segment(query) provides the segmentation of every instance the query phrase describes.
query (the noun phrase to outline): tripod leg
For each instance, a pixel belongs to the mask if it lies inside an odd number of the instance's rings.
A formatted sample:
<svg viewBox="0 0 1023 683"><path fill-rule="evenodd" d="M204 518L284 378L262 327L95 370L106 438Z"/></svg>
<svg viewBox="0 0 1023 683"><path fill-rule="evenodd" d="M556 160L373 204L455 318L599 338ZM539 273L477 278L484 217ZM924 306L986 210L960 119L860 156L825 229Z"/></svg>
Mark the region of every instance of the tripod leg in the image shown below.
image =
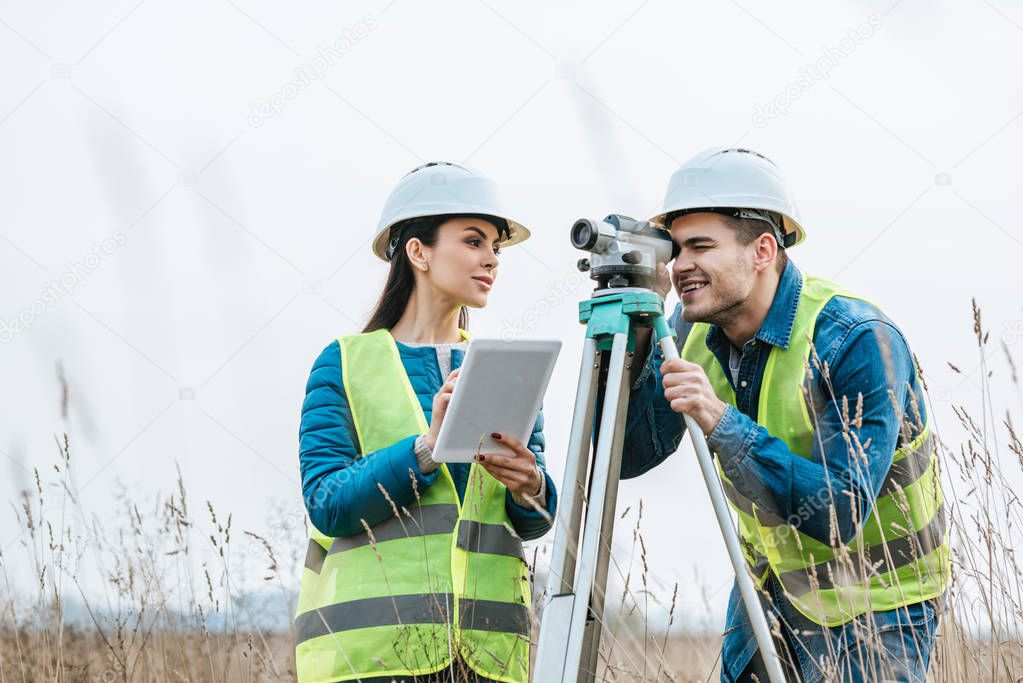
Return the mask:
<svg viewBox="0 0 1023 683"><path fill-rule="evenodd" d="M620 410L625 379L626 348L629 335L625 333L616 333L613 338L600 425L600 434L594 461L581 550L578 558L579 568L575 594L579 598L574 601L571 625L565 659L564 683L595 680L595 660L587 660L591 653L595 655L603 616L605 584L597 584L598 579L605 581L610 547L604 548L605 537L602 528L608 512L613 519L614 509L613 497L609 511L606 500L616 495L621 457L621 446L624 435L625 411Z"/></svg>
<svg viewBox="0 0 1023 683"><path fill-rule="evenodd" d="M569 441L565 475L559 503L558 526L553 544L549 586L551 595L571 592L573 587L580 527L582 515L593 425L598 372L599 366L596 340L587 338L584 346Z"/></svg>
<svg viewBox="0 0 1023 683"><path fill-rule="evenodd" d="M548 581L549 601L543 611L538 643L534 683L561 683L566 666L564 645L569 639L572 623L576 563L592 436L599 364L596 339L587 338L584 344L572 424L569 439L565 474L560 496Z"/></svg>
<svg viewBox="0 0 1023 683"><path fill-rule="evenodd" d="M751 623L771 683L785 683L785 678L766 617L757 595L757 591L747 567L747 563L741 548L739 535L733 523L730 511L702 429L694 419L685 414L687 430L691 437L700 467L733 568L742 599ZM658 342L665 360L678 359L679 355L674 339L670 334L662 316L657 322Z"/></svg>
<svg viewBox="0 0 1023 683"><path fill-rule="evenodd" d="M584 643L584 665L586 671L596 672L601 630L604 623L604 609L609 565L616 512L618 487L620 479L622 452L629 399L628 368L623 366L623 371L618 383L618 398L610 425L608 423L608 413L606 408L602 417L600 436L611 441L611 461L607 471L606 492L601 521L600 537L593 589L591 591L591 608L586 630L586 639ZM615 349L612 349L612 358L606 385L612 387ZM605 407L610 399L605 396ZM608 431L609 425L613 427L613 431Z"/></svg>

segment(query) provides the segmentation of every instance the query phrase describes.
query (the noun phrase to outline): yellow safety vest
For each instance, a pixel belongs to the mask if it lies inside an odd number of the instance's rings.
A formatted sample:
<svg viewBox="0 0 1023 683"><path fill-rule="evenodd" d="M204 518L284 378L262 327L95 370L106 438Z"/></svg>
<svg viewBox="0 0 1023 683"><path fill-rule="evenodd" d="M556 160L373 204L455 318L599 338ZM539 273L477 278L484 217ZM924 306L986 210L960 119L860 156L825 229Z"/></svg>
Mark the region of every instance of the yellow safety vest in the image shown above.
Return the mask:
<svg viewBox="0 0 1023 683"><path fill-rule="evenodd" d="M828 626L838 626L866 612L888 610L940 596L949 582L950 558L940 479L936 469L936 452L928 421L910 442L901 437L892 465L868 516L849 545L831 546L799 531L803 512L783 520L752 503L737 490L718 466L726 496L738 515L738 525L746 556L761 586L772 571L797 609L814 622ZM819 313L834 295L858 299L828 280L805 276L788 349L771 346L759 395L758 422L773 436L782 439L794 454L808 459L812 457L815 434L804 397L814 329ZM680 356L703 367L718 398L735 407L736 397L720 363L705 343L709 324L696 322L690 331ZM807 515L826 513L832 495L823 481L818 499L801 503Z"/></svg>
<svg viewBox="0 0 1023 683"><path fill-rule="evenodd" d="M331 538L312 528L295 619L297 677L303 683L431 674L447 667L458 653L476 673L499 682L526 683L528 676L531 591L521 541L514 532L505 509L506 487L475 462L471 467L464 499L461 503L447 467L442 464L434 483L418 491L418 499L394 516L357 535ZM388 329L339 338L345 389L363 458L406 437L428 431L426 419L400 359L398 349Z"/></svg>

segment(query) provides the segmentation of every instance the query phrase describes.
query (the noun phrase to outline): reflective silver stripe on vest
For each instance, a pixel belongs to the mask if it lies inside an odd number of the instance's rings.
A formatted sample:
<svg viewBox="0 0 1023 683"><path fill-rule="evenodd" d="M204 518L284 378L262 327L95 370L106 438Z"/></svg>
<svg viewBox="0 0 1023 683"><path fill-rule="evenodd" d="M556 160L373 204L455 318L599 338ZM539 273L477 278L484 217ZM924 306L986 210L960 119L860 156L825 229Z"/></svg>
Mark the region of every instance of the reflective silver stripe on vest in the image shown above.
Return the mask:
<svg viewBox="0 0 1023 683"><path fill-rule="evenodd" d="M899 489L895 485L904 489L917 481L928 469L931 463L933 447L933 437L929 434L921 446L898 461L893 462L886 477L879 490L878 497L882 497L894 493Z"/></svg>
<svg viewBox="0 0 1023 683"><path fill-rule="evenodd" d="M305 561L305 567L319 574L326 556L327 552L316 540L310 539L308 544L307 553Z"/></svg>
<svg viewBox="0 0 1023 683"><path fill-rule="evenodd" d="M879 490L878 498L895 493L900 486L903 490L919 480L930 466L933 446L933 437L929 434L920 447L891 465L888 473ZM757 506L755 516L753 503L736 489L732 484L722 478L721 481L724 492L729 501L738 509L747 515L754 516L762 527L773 527L782 526L789 523L772 513Z"/></svg>
<svg viewBox="0 0 1023 683"><path fill-rule="evenodd" d="M485 600L460 599L459 603L460 625L462 629L468 629L509 633L529 634L529 608L524 604Z"/></svg>
<svg viewBox="0 0 1023 683"><path fill-rule="evenodd" d="M475 552L517 557L524 560L524 553L521 539L503 524L491 524L470 520L462 520L459 525L457 543L458 547L471 552Z"/></svg>
<svg viewBox="0 0 1023 683"><path fill-rule="evenodd" d="M751 571L754 577L759 581L771 567L767 558L763 556L759 556L755 565L751 566Z"/></svg>
<svg viewBox="0 0 1023 683"><path fill-rule="evenodd" d="M448 624L454 600L453 594L437 593L378 597L338 603L305 612L294 618L296 645L310 639L337 632L380 626ZM462 627L477 630L529 634L529 615L527 605L485 600L460 599L459 606Z"/></svg>
<svg viewBox="0 0 1023 683"><path fill-rule="evenodd" d="M295 618L296 644L330 633L377 626L425 624L443 624L448 622L453 600L452 594L440 593L391 596L362 599L329 605L302 613Z"/></svg>
<svg viewBox="0 0 1023 683"><path fill-rule="evenodd" d="M720 479L726 497L738 509L749 516L755 516L759 524L766 527L780 526L786 523L775 515L758 507L754 515L753 503L739 492L729 481L722 478Z"/></svg>
<svg viewBox="0 0 1023 683"><path fill-rule="evenodd" d="M377 543L405 538L437 534L452 533L458 517L457 505L442 504L414 507L409 512L409 516L402 515L400 519L393 516L371 528L373 541ZM368 533L364 532L350 536L333 538L328 554L332 554L372 544Z"/></svg>
<svg viewBox="0 0 1023 683"><path fill-rule="evenodd" d="M853 551L847 559L835 559L813 565L813 570L818 590L829 590L835 588L836 581L842 587L859 583L865 578L882 575L913 563L942 545L946 527L946 522L942 506L937 511L930 523L915 533L865 549L862 556ZM811 568L783 572L779 577L786 590L796 596L801 596L810 590Z"/></svg>

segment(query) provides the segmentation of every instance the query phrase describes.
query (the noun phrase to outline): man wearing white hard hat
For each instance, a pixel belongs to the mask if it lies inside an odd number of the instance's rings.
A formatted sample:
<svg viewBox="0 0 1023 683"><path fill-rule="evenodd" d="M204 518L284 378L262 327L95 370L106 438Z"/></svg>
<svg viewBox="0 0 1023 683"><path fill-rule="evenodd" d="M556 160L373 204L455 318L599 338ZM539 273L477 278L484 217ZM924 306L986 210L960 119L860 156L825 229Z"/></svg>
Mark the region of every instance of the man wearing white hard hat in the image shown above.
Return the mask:
<svg viewBox="0 0 1023 683"><path fill-rule="evenodd" d="M665 361L646 328L638 334L621 476L637 477L675 452L683 436L686 413L700 425L716 458L726 496L736 515L744 552L764 607L778 620L777 650L791 681L924 681L949 575L949 550L935 448L917 367L902 331L873 304L826 280L801 272L787 253L806 239L793 196L776 163L751 149L712 148L688 160L670 179L661 211L651 219L669 231L679 251L669 269L661 269L662 296L673 287L682 299L668 321L678 333L680 359ZM747 615L733 584L722 642L721 681L768 680Z"/></svg>

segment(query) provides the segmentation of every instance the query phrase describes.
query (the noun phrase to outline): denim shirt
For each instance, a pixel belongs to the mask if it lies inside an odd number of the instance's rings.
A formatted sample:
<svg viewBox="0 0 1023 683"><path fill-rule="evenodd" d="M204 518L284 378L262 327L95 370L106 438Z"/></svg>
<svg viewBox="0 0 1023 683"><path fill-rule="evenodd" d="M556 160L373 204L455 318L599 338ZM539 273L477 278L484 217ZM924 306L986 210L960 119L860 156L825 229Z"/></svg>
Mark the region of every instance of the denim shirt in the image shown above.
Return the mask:
<svg viewBox="0 0 1023 683"><path fill-rule="evenodd" d="M866 519L891 464L897 446L914 437L926 419L926 409L912 354L900 330L874 306L861 300L838 296L831 299L819 314L812 339L819 362L812 361L808 410L816 416L815 441L810 459L792 453L784 442L756 423L763 373L772 348L788 349L804 277L790 260L781 275L773 301L758 333L742 347L737 383L733 381L728 365L730 342L719 327L711 324L706 341L735 392L736 406L730 405L706 441L736 489L755 504L781 518L799 520L800 531L828 544L830 535L829 508L834 508L839 538L848 543L856 533L856 519ZM623 453L622 478L638 477L676 451L686 428L682 415L672 411L664 395L660 366L664 359L656 344L631 389ZM776 595L774 610L784 624L818 633L795 648L804 667L804 680L819 680L812 661L829 652L825 637L835 649L848 628L823 629L799 613L779 590L766 589ZM722 681L737 679L757 649L745 610L733 590L728 609L722 651ZM930 605L915 605L902 610L874 613L874 622L881 626L885 619L921 618ZM682 319L680 303L669 318L680 351L692 326ZM867 459L853 458L846 440L844 423L863 446ZM859 426L852 425L862 395ZM848 419L842 417L843 396L848 402ZM769 583L779 587L772 573Z"/></svg>

